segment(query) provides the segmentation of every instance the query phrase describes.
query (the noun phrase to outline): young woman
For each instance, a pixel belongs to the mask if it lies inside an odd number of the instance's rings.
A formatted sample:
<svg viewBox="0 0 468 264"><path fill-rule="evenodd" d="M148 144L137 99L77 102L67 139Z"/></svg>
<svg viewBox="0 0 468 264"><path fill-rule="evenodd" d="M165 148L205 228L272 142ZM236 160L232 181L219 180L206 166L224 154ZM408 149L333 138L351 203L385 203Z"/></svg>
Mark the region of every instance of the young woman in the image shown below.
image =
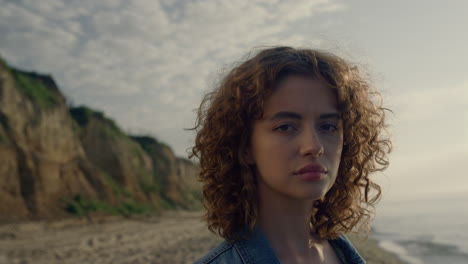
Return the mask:
<svg viewBox="0 0 468 264"><path fill-rule="evenodd" d="M203 185L205 216L209 229L223 237L225 241L195 263L366 263L343 234L367 226L371 211L381 194L380 187L370 179L370 173L384 169L389 165L387 156L391 148L390 141L384 137L385 117L379 93L373 89L355 66L332 54L315 50L286 47L275 47L262 50L238 65L225 76L215 91L205 97L198 112L196 141L191 154L199 158L201 170L199 178Z"/></svg>

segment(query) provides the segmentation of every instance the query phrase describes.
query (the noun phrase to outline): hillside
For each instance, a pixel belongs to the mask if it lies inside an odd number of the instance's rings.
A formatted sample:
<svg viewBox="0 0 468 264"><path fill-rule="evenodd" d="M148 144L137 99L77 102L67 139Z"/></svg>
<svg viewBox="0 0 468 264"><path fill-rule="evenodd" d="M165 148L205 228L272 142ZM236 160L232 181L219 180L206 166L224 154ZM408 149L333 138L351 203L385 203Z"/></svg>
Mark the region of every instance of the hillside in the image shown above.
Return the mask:
<svg viewBox="0 0 468 264"><path fill-rule="evenodd" d="M0 58L0 202L0 220L5 221L27 219L58 218L73 215L87 215L91 213L118 214L125 215L180 207L187 209L200 207L200 187L196 179L198 172L197 166L185 159L176 157L170 147L149 136L126 135L115 122L100 112L84 106L69 108L62 93L51 76L24 71L10 67Z"/></svg>

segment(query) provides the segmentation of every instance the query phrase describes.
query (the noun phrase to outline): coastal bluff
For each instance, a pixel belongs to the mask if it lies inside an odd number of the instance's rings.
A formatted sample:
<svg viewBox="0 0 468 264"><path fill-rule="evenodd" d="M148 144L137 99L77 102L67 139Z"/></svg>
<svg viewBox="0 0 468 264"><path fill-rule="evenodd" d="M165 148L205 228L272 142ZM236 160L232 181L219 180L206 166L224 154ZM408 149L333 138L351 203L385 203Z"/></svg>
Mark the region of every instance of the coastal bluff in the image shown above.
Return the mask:
<svg viewBox="0 0 468 264"><path fill-rule="evenodd" d="M113 120L107 117L103 113L84 106L76 107L69 107L64 96L51 76L15 69L0 58L0 221L55 219L73 215L112 214L126 215L174 208L189 209L200 208L200 186L197 181L198 169L197 165L186 159L177 157L169 146L150 136L126 135Z"/></svg>

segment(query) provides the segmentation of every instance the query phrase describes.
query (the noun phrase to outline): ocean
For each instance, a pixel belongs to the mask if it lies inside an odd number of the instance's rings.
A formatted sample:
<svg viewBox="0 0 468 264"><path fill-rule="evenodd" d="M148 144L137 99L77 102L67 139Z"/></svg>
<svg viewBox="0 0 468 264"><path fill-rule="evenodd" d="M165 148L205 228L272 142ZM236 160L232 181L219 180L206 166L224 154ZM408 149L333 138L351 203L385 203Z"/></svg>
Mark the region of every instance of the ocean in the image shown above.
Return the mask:
<svg viewBox="0 0 468 264"><path fill-rule="evenodd" d="M434 196L425 198L394 202L386 202L377 207L377 216L373 223L373 232L372 237L378 240L380 246L399 255L402 260L412 264L438 264L442 263L453 264L468 264L468 191L467 193L447 194L435 194Z"/></svg>

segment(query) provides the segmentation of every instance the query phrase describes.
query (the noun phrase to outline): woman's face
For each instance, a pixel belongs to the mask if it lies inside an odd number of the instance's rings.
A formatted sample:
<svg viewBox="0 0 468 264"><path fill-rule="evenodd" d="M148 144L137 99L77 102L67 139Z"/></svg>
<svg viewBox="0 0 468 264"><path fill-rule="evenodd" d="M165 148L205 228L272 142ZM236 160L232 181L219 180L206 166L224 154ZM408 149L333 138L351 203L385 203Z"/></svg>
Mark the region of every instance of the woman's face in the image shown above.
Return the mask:
<svg viewBox="0 0 468 264"><path fill-rule="evenodd" d="M273 94L265 101L263 118L254 122L250 148L250 160L256 167L258 179L260 197L281 197L290 199L311 200L317 200L323 197L333 185L336 179L342 151L343 141L343 133L341 120L337 107L337 100L332 90L319 81L304 77L296 76L290 76L281 82Z"/></svg>

